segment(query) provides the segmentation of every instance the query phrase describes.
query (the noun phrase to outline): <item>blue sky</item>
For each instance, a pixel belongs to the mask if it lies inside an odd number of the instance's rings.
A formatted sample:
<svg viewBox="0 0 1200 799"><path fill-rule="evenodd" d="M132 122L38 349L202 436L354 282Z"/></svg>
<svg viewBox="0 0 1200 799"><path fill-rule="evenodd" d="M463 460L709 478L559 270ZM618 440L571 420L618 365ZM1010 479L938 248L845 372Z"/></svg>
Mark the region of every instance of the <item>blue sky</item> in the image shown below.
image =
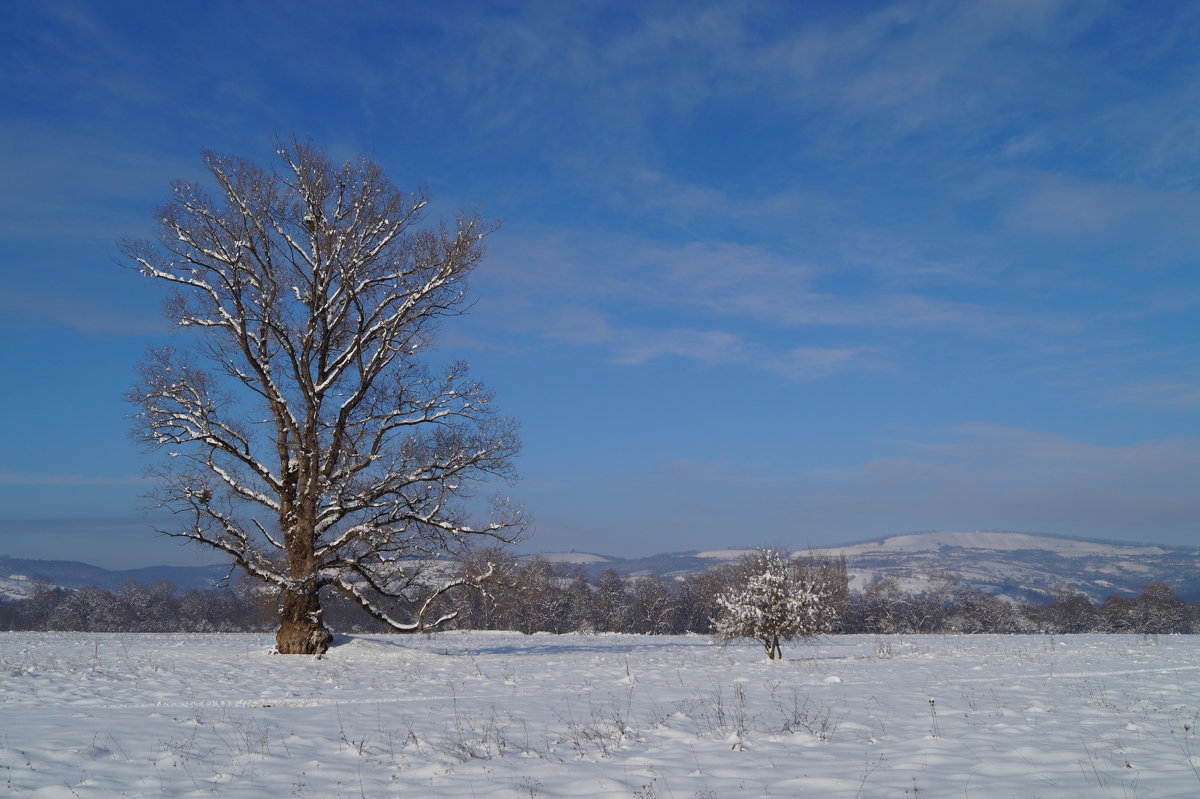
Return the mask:
<svg viewBox="0 0 1200 799"><path fill-rule="evenodd" d="M1169 2L748 2L148 3L11 1L0 10L0 369L0 554L74 558L109 566L196 562L208 557L154 536L139 510L148 458L129 437L125 392L146 349L173 336L159 315L160 289L117 264L118 240L146 234L170 178L201 179L201 148L268 161L275 135L308 134L339 158L364 153L379 161L400 187L430 186L437 214L468 207L502 223L473 282L474 308L446 325L437 357L464 358L523 427L522 482L506 489L537 519L529 550L584 550L623 555L772 543L816 547L923 529L1001 529L1198 546L1200 541L1200 5Z"/></svg>

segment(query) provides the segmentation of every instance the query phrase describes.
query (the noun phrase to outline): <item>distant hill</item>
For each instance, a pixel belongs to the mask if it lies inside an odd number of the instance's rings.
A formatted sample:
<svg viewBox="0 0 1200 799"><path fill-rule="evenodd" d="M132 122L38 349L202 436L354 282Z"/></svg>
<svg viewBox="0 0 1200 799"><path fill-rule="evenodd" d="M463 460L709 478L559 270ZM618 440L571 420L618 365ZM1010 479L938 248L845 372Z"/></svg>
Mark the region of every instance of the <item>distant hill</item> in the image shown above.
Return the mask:
<svg viewBox="0 0 1200 799"><path fill-rule="evenodd" d="M981 590L1015 600L1041 600L1049 597L1055 589L1063 586L1099 602L1115 593L1137 594L1147 582L1162 581L1171 586L1180 596L1191 601L1200 599L1200 549L1130 544L1043 535L1003 532L941 532L892 536L858 544L824 550L831 555L845 555L852 578L852 587L859 589L876 577L890 575L911 586L928 580L930 573L944 571Z"/></svg>
<svg viewBox="0 0 1200 799"><path fill-rule="evenodd" d="M131 580L144 584L168 580L181 590L200 590L213 587L227 575L229 567L220 565L191 567L161 566L124 570L109 570L81 562L57 560L18 559L0 555L0 597L23 598L30 595L39 580L54 586L73 589L88 586L95 586L114 593Z"/></svg>
<svg viewBox="0 0 1200 799"><path fill-rule="evenodd" d="M962 583L1013 601L1045 602L1058 588L1069 588L1098 602L1117 592L1136 595L1147 582L1164 581L1180 596L1191 601L1200 600L1200 549L1118 543L1065 537L1019 533L978 531L974 532L932 532L890 536L845 546L796 551L796 555L845 556L853 590L860 590L877 578L894 577L906 591L919 592L939 573L950 573ZM590 555L585 559L578 553L547 553L542 556L552 561L581 565L590 576L609 568L629 576L680 577L699 572L717 564L735 562L752 549L728 549L664 554L635 559Z"/></svg>
<svg viewBox="0 0 1200 799"><path fill-rule="evenodd" d="M1015 601L1044 602L1059 588L1069 588L1098 602L1115 593L1137 594L1146 583L1159 580L1171 586L1179 596L1190 601L1200 600L1200 549L1118 543L1063 537L1005 532L931 532L890 536L849 545L793 553L846 557L852 589L861 590L875 578L894 577L907 592L918 592L940 574L948 573L968 586ZM146 584L168 579L181 590L212 588L227 575L228 566L175 567L165 566L126 570L107 570L84 563L70 561L24 560L0 556L0 596L27 597L38 579L67 589L93 585L112 592L131 580ZM593 553L541 553L551 563L580 567L592 578L608 568L628 577L655 576L671 579L695 574L722 563L733 563L752 549L725 549L661 554L640 558L623 558Z"/></svg>

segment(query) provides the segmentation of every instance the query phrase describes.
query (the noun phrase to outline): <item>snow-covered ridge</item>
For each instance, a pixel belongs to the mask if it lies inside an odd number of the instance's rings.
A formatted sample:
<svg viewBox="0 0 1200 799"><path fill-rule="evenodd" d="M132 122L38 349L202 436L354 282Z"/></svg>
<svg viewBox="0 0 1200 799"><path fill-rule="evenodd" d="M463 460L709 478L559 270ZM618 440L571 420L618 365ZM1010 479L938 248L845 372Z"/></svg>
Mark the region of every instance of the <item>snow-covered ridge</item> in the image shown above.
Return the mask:
<svg viewBox="0 0 1200 799"><path fill-rule="evenodd" d="M1064 557L1166 555L1168 550L1155 546L1134 546L1018 533L977 531L973 532L935 532L892 536L874 541L841 547L822 548L818 551L836 555L876 554L884 551L899 552L926 552L948 547L997 551L1042 550Z"/></svg>
<svg viewBox="0 0 1200 799"><path fill-rule="evenodd" d="M1116 593L1136 595L1147 582L1163 581L1188 600L1200 597L1200 550L1085 540L1012 532L934 532L899 535L840 547L820 548L799 553L846 557L852 590L862 590L875 579L895 579L900 587L912 594L948 574L965 584L1010 600L1044 602L1064 588L1085 595L1097 603Z"/></svg>
<svg viewBox="0 0 1200 799"><path fill-rule="evenodd" d="M11 599L25 599L31 597L35 590L35 581L24 575L12 574L0 578L0 597Z"/></svg>
<svg viewBox="0 0 1200 799"><path fill-rule="evenodd" d="M795 551L795 555L846 556L852 589L860 590L877 578L894 578L904 589L915 592L947 573L977 589L1015 600L1042 602L1063 586L1083 593L1096 602L1116 593L1137 594L1147 582L1164 581L1186 600L1200 599L1200 549L1125 544L1013 532L960 532L948 531L897 535L855 544ZM209 587L228 573L228 567L154 568L112 572L85 564L60 561L21 561L0 556L0 574L12 575L8 580L0 579L0 595L11 599L29 596L36 580L68 588L95 585L114 592L131 579L147 584L167 578L181 589ZM754 550L746 548L726 548L629 558L586 552L551 552L538 555L559 566L582 568L593 580L607 568L629 577L656 576L671 580L682 579L722 563L733 563Z"/></svg>
<svg viewBox="0 0 1200 799"><path fill-rule="evenodd" d="M725 561L737 560L755 551L751 549L724 549L722 550L712 550L699 552L695 553L695 557L709 559Z"/></svg>
<svg viewBox="0 0 1200 799"><path fill-rule="evenodd" d="M896 535L843 546L819 547L794 551L796 556L845 557L852 590L863 590L876 579L892 579L903 592L919 593L948 574L966 585L1014 601L1044 602L1063 588L1082 593L1094 601L1102 601L1114 593L1137 594L1147 582L1164 581L1185 599L1200 599L1200 550L1159 546L1097 541L1015 532L970 531L945 531ZM719 562L734 562L752 550L722 549L675 556L681 567L689 561L700 568ZM682 570L669 571L670 565L659 559L655 564L664 573L679 575Z"/></svg>
<svg viewBox="0 0 1200 799"><path fill-rule="evenodd" d="M537 557L540 557L551 563L572 564L588 564L607 563L612 562L611 558L593 553L579 552L552 552L548 553L538 553Z"/></svg>

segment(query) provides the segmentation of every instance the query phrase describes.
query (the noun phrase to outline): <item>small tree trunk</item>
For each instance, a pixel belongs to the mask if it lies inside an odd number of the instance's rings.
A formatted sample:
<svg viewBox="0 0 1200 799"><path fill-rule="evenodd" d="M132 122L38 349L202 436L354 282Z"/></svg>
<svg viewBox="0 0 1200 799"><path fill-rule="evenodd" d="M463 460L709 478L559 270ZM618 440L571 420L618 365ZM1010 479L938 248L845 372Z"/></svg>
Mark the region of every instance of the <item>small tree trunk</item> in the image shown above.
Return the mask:
<svg viewBox="0 0 1200 799"><path fill-rule="evenodd" d="M323 611L318 593L283 591L280 624L276 640L276 649L281 654L300 654L319 655L326 653L333 636L323 622Z"/></svg>

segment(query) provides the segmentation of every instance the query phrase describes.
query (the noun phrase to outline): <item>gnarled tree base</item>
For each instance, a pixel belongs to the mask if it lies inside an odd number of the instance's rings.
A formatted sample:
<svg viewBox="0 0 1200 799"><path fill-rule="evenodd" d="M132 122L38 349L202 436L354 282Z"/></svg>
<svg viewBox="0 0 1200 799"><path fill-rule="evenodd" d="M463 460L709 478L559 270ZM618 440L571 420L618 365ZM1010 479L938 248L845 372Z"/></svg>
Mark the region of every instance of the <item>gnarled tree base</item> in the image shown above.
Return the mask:
<svg viewBox="0 0 1200 799"><path fill-rule="evenodd" d="M333 636L323 622L323 612L318 594L284 592L282 601L280 625L276 638L276 651L281 654L295 654L318 655L327 652Z"/></svg>

